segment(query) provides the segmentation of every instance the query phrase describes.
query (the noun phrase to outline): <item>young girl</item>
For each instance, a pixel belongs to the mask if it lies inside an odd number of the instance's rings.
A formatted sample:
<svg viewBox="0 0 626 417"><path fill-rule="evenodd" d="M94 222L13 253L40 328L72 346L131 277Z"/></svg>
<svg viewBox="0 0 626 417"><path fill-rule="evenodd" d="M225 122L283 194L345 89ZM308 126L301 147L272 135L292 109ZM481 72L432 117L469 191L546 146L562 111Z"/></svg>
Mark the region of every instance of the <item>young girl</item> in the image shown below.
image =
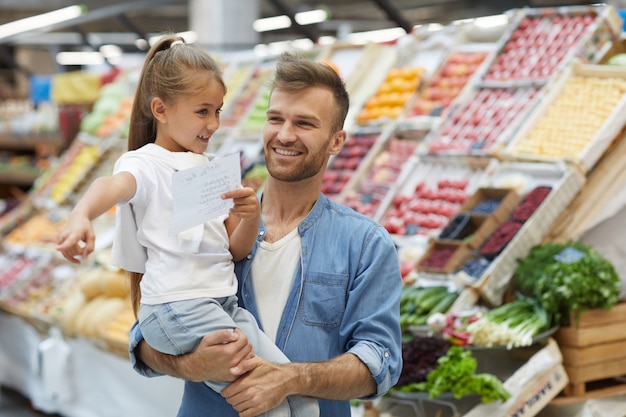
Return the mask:
<svg viewBox="0 0 626 417"><path fill-rule="evenodd" d="M226 89L219 68L212 58L202 50L174 37L164 37L148 53L140 76L131 115L128 150L116 163L112 175L96 179L71 212L66 226L60 235L57 249L71 262L78 263L93 251L95 238L91 222L117 204L116 232L111 263L131 273L131 293L141 332L150 346L165 353L178 355L193 351L205 334L219 329L239 327L254 347L256 354L270 361L283 363L289 360L259 329L253 315L237 306L237 283L233 262L248 255L257 236L260 218L260 205L253 189L241 188L225 193L223 197L233 199L234 205L230 213L175 235L170 235L169 227L173 212L172 189L172 173L206 163L215 156L205 154L210 138L219 126L219 117ZM317 401L307 397L290 397L265 415L318 417L319 413ZM209 387L220 392L227 384L206 381Z"/></svg>

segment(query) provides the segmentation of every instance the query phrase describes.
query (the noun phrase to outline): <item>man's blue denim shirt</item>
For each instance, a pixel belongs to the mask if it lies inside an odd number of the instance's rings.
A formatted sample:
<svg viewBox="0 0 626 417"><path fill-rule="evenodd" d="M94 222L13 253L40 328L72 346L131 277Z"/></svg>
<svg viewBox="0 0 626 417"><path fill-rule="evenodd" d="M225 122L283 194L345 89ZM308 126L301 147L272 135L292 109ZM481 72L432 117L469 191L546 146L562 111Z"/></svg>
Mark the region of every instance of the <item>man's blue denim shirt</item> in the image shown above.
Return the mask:
<svg viewBox="0 0 626 417"><path fill-rule="evenodd" d="M287 300L278 330L276 343L293 362L324 361L347 352L354 354L368 367L377 385L376 397L383 395L397 382L402 368L402 350L399 320L399 302L402 286L396 249L391 237L381 225L351 209L334 202L321 194L319 199L309 214L298 227L302 242L301 261L294 277L293 288ZM201 383L186 382L179 416L190 417L212 415L223 417L238 415L221 396ZM258 318L258 313L250 277L251 263L260 241L264 239L265 229L261 223L256 245L249 256L236 264L236 273L239 280L239 303ZM320 400L321 417L344 417L350 415L349 401ZM133 350L143 338L136 324L131 331L130 356L134 368L143 375L153 376L157 375L135 359Z"/></svg>

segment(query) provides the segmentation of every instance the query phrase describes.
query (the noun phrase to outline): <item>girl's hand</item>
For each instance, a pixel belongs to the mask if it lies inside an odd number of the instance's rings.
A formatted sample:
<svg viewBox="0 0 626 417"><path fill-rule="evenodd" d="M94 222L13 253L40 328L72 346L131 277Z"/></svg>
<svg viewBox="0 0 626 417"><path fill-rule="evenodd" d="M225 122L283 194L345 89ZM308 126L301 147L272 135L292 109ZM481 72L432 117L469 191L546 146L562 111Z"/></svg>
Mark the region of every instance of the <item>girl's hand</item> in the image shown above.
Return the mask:
<svg viewBox="0 0 626 417"><path fill-rule="evenodd" d="M95 243L95 235L91 223L87 217L72 215L67 224L59 236L57 250L69 261L79 265L81 261L78 257L86 259L89 254L93 252Z"/></svg>
<svg viewBox="0 0 626 417"><path fill-rule="evenodd" d="M255 191L249 187L245 187L223 193L221 198L225 199L232 198L234 204L230 211L231 214L241 219L252 219L260 217L260 204Z"/></svg>

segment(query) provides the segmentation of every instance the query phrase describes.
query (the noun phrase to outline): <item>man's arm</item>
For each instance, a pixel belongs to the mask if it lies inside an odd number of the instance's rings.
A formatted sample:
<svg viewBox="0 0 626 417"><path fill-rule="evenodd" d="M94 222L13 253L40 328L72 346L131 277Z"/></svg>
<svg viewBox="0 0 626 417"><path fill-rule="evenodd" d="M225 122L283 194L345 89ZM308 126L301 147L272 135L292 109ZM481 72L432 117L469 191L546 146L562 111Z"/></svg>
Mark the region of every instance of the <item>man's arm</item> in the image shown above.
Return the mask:
<svg viewBox="0 0 626 417"><path fill-rule="evenodd" d="M256 366L256 359L252 347L247 338L238 329L232 330L222 330L206 335L194 352L185 355L175 356L164 354L153 349L144 341L140 342L134 352L137 359L153 371L161 374L165 374L183 379L197 382L207 380L225 382L231 382L241 375L249 371Z"/></svg>
<svg viewBox="0 0 626 417"><path fill-rule="evenodd" d="M355 398L371 396L376 393L377 386L367 366L356 356L350 353L346 353L330 360L321 362L276 364L264 361L251 372L235 381L223 390L222 394L233 407L240 413L240 417L251 417L259 415L276 406L288 396L293 395L300 395L335 400L348 400Z"/></svg>
<svg viewBox="0 0 626 417"><path fill-rule="evenodd" d="M286 368L294 367L291 371L295 373L294 387L298 390L294 392L302 395L333 400L344 400L372 396L376 393L377 386L367 366L354 354L346 353L330 360L322 362L304 363L294 363L285 365Z"/></svg>

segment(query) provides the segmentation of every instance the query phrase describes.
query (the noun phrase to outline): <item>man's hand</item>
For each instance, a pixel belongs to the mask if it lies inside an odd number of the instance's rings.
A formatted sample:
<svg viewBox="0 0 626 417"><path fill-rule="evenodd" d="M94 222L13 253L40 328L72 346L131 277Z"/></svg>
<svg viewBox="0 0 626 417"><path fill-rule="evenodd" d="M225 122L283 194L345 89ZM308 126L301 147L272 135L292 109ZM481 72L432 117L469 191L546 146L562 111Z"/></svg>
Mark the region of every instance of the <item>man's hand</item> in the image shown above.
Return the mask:
<svg viewBox="0 0 626 417"><path fill-rule="evenodd" d="M258 357L257 365L253 370L235 381L222 391L222 395L239 413L239 417L255 417L277 406L289 395L295 393L294 388L298 379L298 372L293 364L273 364Z"/></svg>
<svg viewBox="0 0 626 417"><path fill-rule="evenodd" d="M252 370L256 365L256 358L251 344L239 329L233 330L221 330L206 335L194 352L179 356L166 355L151 348L147 343L143 342L139 345L138 356L147 366L157 372L196 382L207 380L222 382L232 382L238 377Z"/></svg>

